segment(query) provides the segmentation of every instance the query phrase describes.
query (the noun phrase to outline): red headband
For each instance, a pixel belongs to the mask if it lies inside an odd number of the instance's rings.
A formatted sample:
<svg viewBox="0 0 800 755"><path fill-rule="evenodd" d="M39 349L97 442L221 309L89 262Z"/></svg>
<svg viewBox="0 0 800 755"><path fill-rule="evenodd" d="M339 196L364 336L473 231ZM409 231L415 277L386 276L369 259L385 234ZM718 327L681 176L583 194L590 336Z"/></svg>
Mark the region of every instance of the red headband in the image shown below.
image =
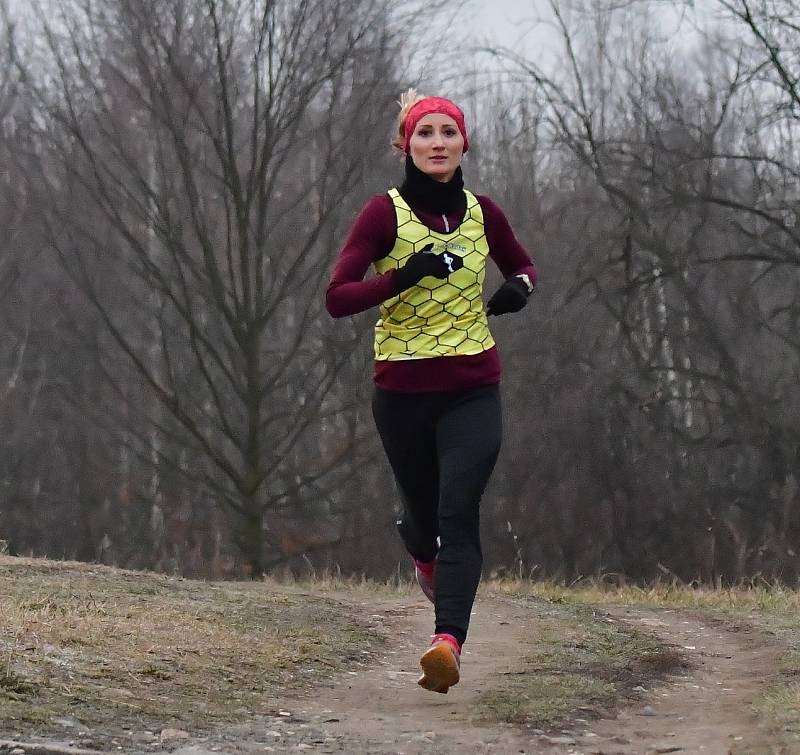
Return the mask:
<svg viewBox="0 0 800 755"><path fill-rule="evenodd" d="M436 97L428 97L414 104L407 114L404 126L404 133L405 137L404 148L405 153L409 154L409 143L419 120L426 115L433 113L439 113L449 116L455 121L464 141L463 153L468 151L469 145L463 113L454 103L447 99Z"/></svg>

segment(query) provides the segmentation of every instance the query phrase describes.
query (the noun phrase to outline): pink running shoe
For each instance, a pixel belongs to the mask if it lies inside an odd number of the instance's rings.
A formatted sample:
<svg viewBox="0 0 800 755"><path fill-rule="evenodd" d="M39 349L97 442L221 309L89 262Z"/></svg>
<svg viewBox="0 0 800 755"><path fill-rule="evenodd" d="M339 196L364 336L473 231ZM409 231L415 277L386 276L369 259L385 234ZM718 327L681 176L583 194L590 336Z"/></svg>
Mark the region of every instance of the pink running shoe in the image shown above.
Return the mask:
<svg viewBox="0 0 800 755"><path fill-rule="evenodd" d="M431 646L421 657L420 662L423 672L418 681L419 685L428 690L443 694L447 694L449 688L459 682L460 676L460 659L461 647L453 635L442 633L433 636Z"/></svg>
<svg viewBox="0 0 800 755"><path fill-rule="evenodd" d="M414 559L416 579L425 596L433 603L435 598L434 587L434 578L436 561L424 562Z"/></svg>

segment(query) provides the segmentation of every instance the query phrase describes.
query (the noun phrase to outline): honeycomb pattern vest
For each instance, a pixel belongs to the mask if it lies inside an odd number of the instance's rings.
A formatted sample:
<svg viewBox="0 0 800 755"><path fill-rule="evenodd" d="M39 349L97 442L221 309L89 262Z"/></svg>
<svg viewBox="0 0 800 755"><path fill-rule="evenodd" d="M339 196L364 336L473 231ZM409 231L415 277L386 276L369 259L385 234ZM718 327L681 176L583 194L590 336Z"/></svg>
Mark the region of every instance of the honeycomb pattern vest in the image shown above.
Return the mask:
<svg viewBox="0 0 800 755"><path fill-rule="evenodd" d="M375 327L375 359L379 361L420 359L447 356L475 355L491 348L495 344L489 329L482 298L486 261L489 251L480 204L474 195L465 190L467 207L463 222L451 233L439 233L430 229L417 218L396 188L388 191L394 205L397 222L397 239L390 253L373 264L377 272L382 273L402 267L410 256L432 243L432 252L439 254L448 251L462 258L464 266L443 280L427 277L411 288L385 301L380 308L380 317Z"/></svg>

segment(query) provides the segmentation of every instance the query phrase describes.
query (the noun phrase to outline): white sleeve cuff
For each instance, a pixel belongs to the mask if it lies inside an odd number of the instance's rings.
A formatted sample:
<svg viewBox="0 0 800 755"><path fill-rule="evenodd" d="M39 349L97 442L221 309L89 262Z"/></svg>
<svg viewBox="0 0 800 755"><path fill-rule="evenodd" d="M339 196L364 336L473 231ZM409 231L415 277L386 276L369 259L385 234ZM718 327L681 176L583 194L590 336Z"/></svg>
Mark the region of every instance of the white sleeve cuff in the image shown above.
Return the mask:
<svg viewBox="0 0 800 755"><path fill-rule="evenodd" d="M523 281L526 285L528 290L528 294L532 293L534 287L528 275L524 273L515 276Z"/></svg>

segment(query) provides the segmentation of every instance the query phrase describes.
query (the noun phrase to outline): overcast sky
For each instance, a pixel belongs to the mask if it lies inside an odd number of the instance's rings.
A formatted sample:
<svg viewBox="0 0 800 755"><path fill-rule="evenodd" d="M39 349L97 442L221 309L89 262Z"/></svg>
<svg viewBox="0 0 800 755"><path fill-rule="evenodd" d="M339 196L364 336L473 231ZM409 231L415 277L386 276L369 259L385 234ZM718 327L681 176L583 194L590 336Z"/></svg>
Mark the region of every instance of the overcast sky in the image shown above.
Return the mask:
<svg viewBox="0 0 800 755"><path fill-rule="evenodd" d="M524 49L530 51L533 46L539 47L545 45L547 41L546 27L536 21L550 16L548 0L472 0L467 5L464 15L464 30L474 41L494 43L520 50Z"/></svg>
<svg viewBox="0 0 800 755"><path fill-rule="evenodd" d="M478 39L485 38L506 46L536 51L545 48L552 49L553 28L542 22L553 19L549 0L468 0L464 20L465 32ZM659 31L666 37L678 37L685 39L692 36L692 25L695 20L709 18L713 3L693 2L690 15L685 13L687 7L677 1L673 3L667 2L643 4L659 22ZM562 13L568 18L570 2L559 2Z"/></svg>
<svg viewBox="0 0 800 755"><path fill-rule="evenodd" d="M534 17L543 15L548 5L546 0L472 0L465 15L466 20L472 34L494 36L509 41L528 30Z"/></svg>

